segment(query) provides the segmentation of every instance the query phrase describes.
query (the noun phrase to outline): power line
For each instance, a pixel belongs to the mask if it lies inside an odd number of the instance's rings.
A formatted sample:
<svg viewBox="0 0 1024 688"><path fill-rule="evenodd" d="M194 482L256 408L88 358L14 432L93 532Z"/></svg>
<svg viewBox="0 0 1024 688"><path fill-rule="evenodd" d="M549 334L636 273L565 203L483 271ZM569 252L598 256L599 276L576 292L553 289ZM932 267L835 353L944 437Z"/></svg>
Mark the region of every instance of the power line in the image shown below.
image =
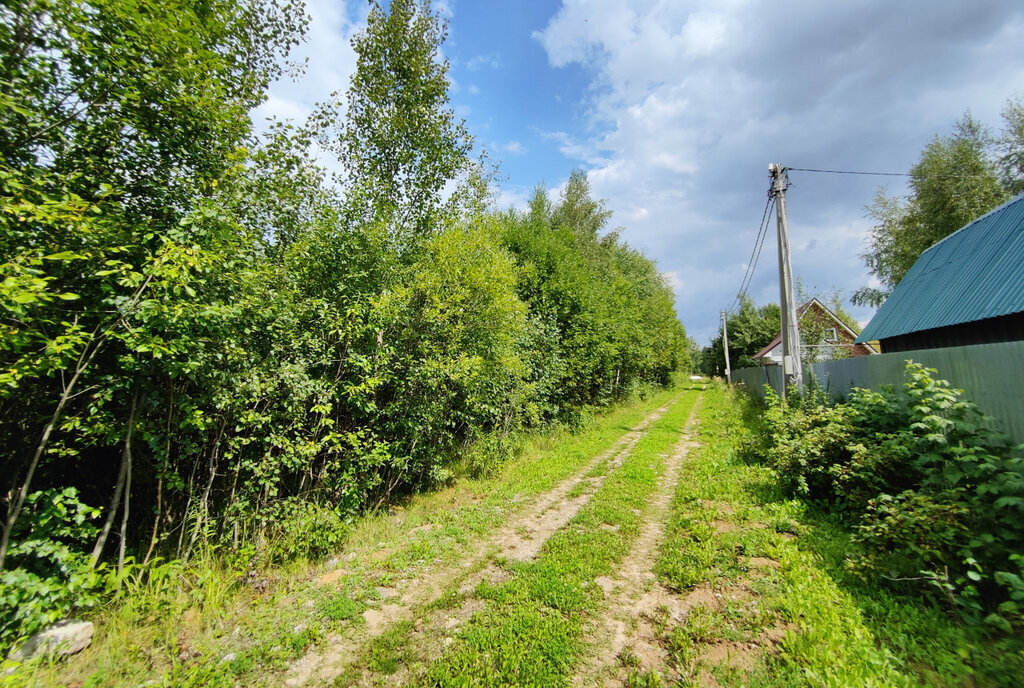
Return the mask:
<svg viewBox="0 0 1024 688"><path fill-rule="evenodd" d="M843 174L848 175L886 176L891 176L910 177L910 173L877 172L863 171L832 170L826 169L802 168L788 167L787 169L791 171L798 171L818 173Z"/></svg>
<svg viewBox="0 0 1024 688"><path fill-rule="evenodd" d="M754 256L764 228L764 221L771 203L771 195L769 194L759 226L752 249L751 255L747 262L745 274L741 281L741 285L734 300L730 306L725 312L730 313L734 310L748 281L753 263Z"/></svg>
<svg viewBox="0 0 1024 688"><path fill-rule="evenodd" d="M767 225L765 221L774 202L774 195L769 191L768 196L758 231L752 250L751 257L748 261L747 269L736 296L732 304L726 312L731 313L740 301L747 288L749 288L766 236Z"/></svg>
<svg viewBox="0 0 1024 688"><path fill-rule="evenodd" d="M757 247L757 251L751 271L750 278L747 283L741 294L746 292L744 291L749 288L752 281L754 270L755 270L764 244L767 236L768 223L766 224L764 233L761 236L760 242ZM774 195L771 199L771 206L774 207Z"/></svg>
<svg viewBox="0 0 1024 688"><path fill-rule="evenodd" d="M792 171L848 175L871 176L906 177L914 177L915 175L911 173L877 172L871 171L857 171L788 167L787 170ZM993 175L983 174L945 174L931 175L925 175L929 178L944 179L989 178Z"/></svg>
<svg viewBox="0 0 1024 688"><path fill-rule="evenodd" d="M753 253L753 260L750 264L747 277L745 281L741 286L740 290L737 295L737 304L741 299L751 285L753 278L762 249L767 237L767 233L770 222L764 222L763 228L755 242L755 247L756 253ZM769 206L766 211L765 216L769 215L774 204L774 194L769 199Z"/></svg>

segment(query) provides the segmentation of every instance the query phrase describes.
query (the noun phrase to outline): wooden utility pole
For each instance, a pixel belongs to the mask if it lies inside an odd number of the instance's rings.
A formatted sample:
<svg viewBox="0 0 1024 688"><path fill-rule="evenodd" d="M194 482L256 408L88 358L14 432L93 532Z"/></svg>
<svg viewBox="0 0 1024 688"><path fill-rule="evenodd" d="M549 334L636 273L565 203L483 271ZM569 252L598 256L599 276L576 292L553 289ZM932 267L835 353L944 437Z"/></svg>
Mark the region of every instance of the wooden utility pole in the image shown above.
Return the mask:
<svg viewBox="0 0 1024 688"><path fill-rule="evenodd" d="M726 311L721 311L723 339L723 346L725 358L727 383L731 384L731 371L728 344L727 328L726 323Z"/></svg>
<svg viewBox="0 0 1024 688"><path fill-rule="evenodd" d="M800 342L791 264L786 209L786 191L788 187L788 177L786 168L778 164L769 164L769 170L773 180L772 191L776 199L777 219L778 251L780 282L780 304L782 328L782 346L783 350L782 365L783 373L782 398L785 399L787 387L794 385L801 391L803 384L800 351Z"/></svg>

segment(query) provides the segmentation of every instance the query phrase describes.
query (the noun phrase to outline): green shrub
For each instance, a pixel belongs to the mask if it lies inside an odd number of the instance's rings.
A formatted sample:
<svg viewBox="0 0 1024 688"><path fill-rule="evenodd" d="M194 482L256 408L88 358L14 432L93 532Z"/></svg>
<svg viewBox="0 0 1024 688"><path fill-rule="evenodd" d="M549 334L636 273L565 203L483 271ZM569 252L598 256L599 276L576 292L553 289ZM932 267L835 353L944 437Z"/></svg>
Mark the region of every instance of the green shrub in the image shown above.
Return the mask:
<svg viewBox="0 0 1024 688"><path fill-rule="evenodd" d="M354 597L349 590L344 590L322 599L316 605L319 613L326 619L333 621L343 621L351 619L362 613L366 607L364 603Z"/></svg>
<svg viewBox="0 0 1024 688"><path fill-rule="evenodd" d="M832 403L814 391L785 406L769 391L759 437L745 444L745 453L767 461L776 469L781 483L793 495L823 503L851 519L861 551L851 556L850 567L864 576L880 576L902 585L930 585L974 622L982 619L1003 629L1020 620L1023 599L1019 553L1024 550L1024 459L1014 456L1003 437L987 428L979 409L945 381L935 378L936 371L908 361L906 381L901 392L854 389L845 403Z"/></svg>
<svg viewBox="0 0 1024 688"><path fill-rule="evenodd" d="M96 537L97 529L90 521L99 515L99 510L82 503L74 487L61 490L54 489L32 493L25 500L25 516L19 521L8 552L7 569L0 573L0 649L65 617L75 610L95 606L101 599L103 579L102 574L92 568L89 557L83 550Z"/></svg>
<svg viewBox="0 0 1024 688"><path fill-rule="evenodd" d="M793 494L809 499L833 501L839 497L836 482L836 471L850 464L849 441L853 431L849 410L842 406L831 407L822 405L805 409L789 408L772 399L765 417L773 439L766 457L777 471L784 487Z"/></svg>
<svg viewBox="0 0 1024 688"><path fill-rule="evenodd" d="M853 560L854 567L880 574L892 580L896 580L918 576L923 568L931 570L942 570L948 561L956 561L958 554L966 544L970 534L966 523L969 511L954 496L942 493L935 495L909 490L894 496L885 493L870 501L854 536L854 541L865 545L866 554Z"/></svg>
<svg viewBox="0 0 1024 688"><path fill-rule="evenodd" d="M347 531L347 519L334 508L299 498L276 501L265 513L268 523L268 552L270 560L281 561L302 557L312 559L325 556L339 547Z"/></svg>

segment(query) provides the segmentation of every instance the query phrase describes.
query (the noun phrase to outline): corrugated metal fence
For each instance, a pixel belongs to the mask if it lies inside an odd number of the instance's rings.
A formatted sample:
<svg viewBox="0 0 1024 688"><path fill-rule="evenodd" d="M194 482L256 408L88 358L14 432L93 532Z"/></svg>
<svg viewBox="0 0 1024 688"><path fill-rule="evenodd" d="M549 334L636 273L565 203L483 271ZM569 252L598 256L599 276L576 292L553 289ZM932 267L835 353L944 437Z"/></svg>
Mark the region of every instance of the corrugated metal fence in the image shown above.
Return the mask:
<svg viewBox="0 0 1024 688"><path fill-rule="evenodd" d="M949 381L953 387L964 390L965 397L975 402L991 420L992 426L1006 433L1018 444L1024 443L1024 342L1011 342L902 352L820 362L804 367L805 381L813 374L820 385L836 397L843 396L853 387L878 389L885 385L902 386L906 361L910 360L938 370L938 377ZM733 381L763 398L763 386L768 383L778 392L781 382L779 365L766 368L749 368L733 371Z"/></svg>

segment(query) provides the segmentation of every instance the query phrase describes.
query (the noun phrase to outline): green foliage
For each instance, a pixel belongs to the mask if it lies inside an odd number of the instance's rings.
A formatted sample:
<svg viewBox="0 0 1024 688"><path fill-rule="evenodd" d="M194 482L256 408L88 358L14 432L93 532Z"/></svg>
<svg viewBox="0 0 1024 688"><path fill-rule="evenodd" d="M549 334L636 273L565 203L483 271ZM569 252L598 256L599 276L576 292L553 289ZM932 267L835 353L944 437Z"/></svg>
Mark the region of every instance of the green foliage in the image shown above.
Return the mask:
<svg viewBox="0 0 1024 688"><path fill-rule="evenodd" d="M409 250L417 239L440 231L443 206L442 191L445 185L470 169L469 154L473 141L462 120L457 121L448 101L448 62L440 59L439 51L447 33L447 24L426 0L392 0L386 10L375 0L371 4L366 29L351 40L358 60L347 95L347 115L345 126L336 143L348 180L355 190L348 198L358 218L386 222L399 250ZM331 127L335 108L326 107L316 117L322 129Z"/></svg>
<svg viewBox="0 0 1024 688"><path fill-rule="evenodd" d="M593 407L669 385L673 370L688 367L685 333L674 312L672 293L651 261L602 230L609 214L590 194L585 175L574 172L561 203L530 216L487 212L487 171L468 162L471 140L448 108L446 66L438 57L445 26L428 3L405 0L371 8L369 27L355 41L359 62L343 124L327 105L307 124L273 123L265 134L253 133L247 114L261 102L284 54L299 40L307 20L298 4L108 0L84 5L67 0L19 0L0 9L0 125L0 490L6 495L0 569L5 580L2 641L92 602L93 585L126 587L148 575L131 563L157 554L190 562L216 553L236 568L326 554L342 543L353 515L405 492L448 480L466 447L478 447L475 470L484 474L509 453L516 430L525 425L586 419ZM32 535L45 514L36 489L99 506L124 527L125 563L109 575L82 556L100 543L85 521L75 533ZM347 177L330 181L314 151L334 125ZM131 466L131 483L117 489L121 462Z"/></svg>
<svg viewBox="0 0 1024 688"><path fill-rule="evenodd" d="M672 371L689 367L687 338L674 313L672 292L651 261L619 240L616 232L599 235L609 216L602 203L591 199L586 176L578 172L572 174L560 202L552 207L543 188L536 188L528 214L510 213L501 218L504 229L503 243L522 266L516 292L529 309L528 376L535 400L529 408L531 417L571 420L582 405L600 405L641 392L647 385L668 385Z"/></svg>
<svg viewBox="0 0 1024 688"><path fill-rule="evenodd" d="M442 464L448 451L474 431L509 432L517 427L517 415L525 396L523 380L526 370L520 351L527 329L526 309L514 293L517 271L513 258L498 246L495 223L483 219L474 226L453 228L427 241L420 258L406 270L401 281L374 304L372 319L380 325L374 367L386 382L377 389L375 405L378 410L377 431L387 438L394 458L388 471L387 483L446 480L448 473Z"/></svg>
<svg viewBox="0 0 1024 688"><path fill-rule="evenodd" d="M1024 192L1024 102L1019 97L1008 101L1004 107L1002 114L1004 122L1004 129L996 144L998 155L998 165L1003 186L1012 195Z"/></svg>
<svg viewBox="0 0 1024 688"><path fill-rule="evenodd" d="M88 557L80 548L95 536L96 529L90 521L98 516L99 511L82 503L75 488L35 492L26 499L27 517L20 522L21 527L14 533L14 543L7 555L15 566L0 573L0 646L4 646L19 638L27 636L61 619L74 609L92 607L101 600L103 576L92 568Z"/></svg>
<svg viewBox="0 0 1024 688"><path fill-rule="evenodd" d="M322 616L331 621L345 621L355 618L365 610L366 605L351 595L349 591L342 591L320 600L317 605L317 609Z"/></svg>
<svg viewBox="0 0 1024 688"><path fill-rule="evenodd" d="M771 303L757 308L750 297L745 294L740 299L739 310L726 316L726 323L731 367L736 369L760 365L752 357L768 345L781 329L781 314L778 304ZM725 374L725 356L720 332L702 352L701 372L709 376Z"/></svg>
<svg viewBox="0 0 1024 688"><path fill-rule="evenodd" d="M340 510L307 499L287 498L272 503L263 514L268 524L266 531L269 542L267 556L272 559L287 560L299 557L313 559L325 556L336 549L341 543L346 533L346 518L349 514L339 513Z"/></svg>
<svg viewBox="0 0 1024 688"><path fill-rule="evenodd" d="M910 196L906 199L889 196L884 189L879 189L867 213L877 223L870 229L866 250L861 256L870 271L881 283L882 289L866 287L855 293L852 300L859 305L879 305L909 270L924 250L1004 201L1014 189L1015 161L1019 156L1020 142L1005 144L1003 176L1008 186L1001 184L993 152L993 141L983 126L967 114L955 125L953 135L934 138L921 153L921 158L910 170ZM1008 132L1004 142L1012 139L1015 111L1011 102L1006 111Z"/></svg>
<svg viewBox="0 0 1024 688"><path fill-rule="evenodd" d="M943 380L934 379L935 371L909 362L903 392L854 390L847 402L830 406L819 394L785 407L770 393L760 447L747 448L774 465L785 488L798 496L827 503L857 523L854 540L862 546L862 552L852 557L851 566L864 575L875 575L906 584L929 582L973 621L985 620L1002 627L1019 618L1018 555L1024 544L1024 459L1017 457L1001 437L985 427L977 406Z"/></svg>
<svg viewBox="0 0 1024 688"><path fill-rule="evenodd" d="M805 289L802 281L798 276L796 285L797 301L801 304L812 304L800 314L799 331L801 342L801 358L805 364L818 361L848 358L853 355L853 347L843 342L843 325L859 335L860 328L857 322L844 308L841 293L837 288L828 292L813 294ZM815 298L821 306L831 312L841 323L837 323L829 315L812 302Z"/></svg>
<svg viewBox="0 0 1024 688"><path fill-rule="evenodd" d="M688 686L708 682L709 675L720 686L758 688L785 686L948 686L974 682L977 686L1016 686L1023 668L1019 633L994 638L986 626L969 626L943 612L927 597L897 594L878 575L863 580L846 566L851 549L849 527L833 514L796 499L787 499L780 488L777 471L766 464L747 461L737 449L748 433L760 430L762 409L744 396L713 385L705 392L700 413L700 447L692 449L678 485L671 516L659 554L659 564L686 559L691 552L679 542L695 522L717 524L702 546L710 566L690 569L698 590L722 594L702 605L704 594L693 594L687 615L654 614L655 635L668 652L672 679ZM711 652L725 643L737 649L750 648L740 669L721 661ZM745 567L748 556L777 560L778 568ZM669 569L660 574L664 583L674 585ZM779 641L768 646L763 639L773 634Z"/></svg>
<svg viewBox="0 0 1024 688"><path fill-rule="evenodd" d="M736 369L761 366L763 362L753 357L781 333L781 312L778 304L770 303L757 308L748 294L744 294L740 297L738 310L727 315L726 320L731 368ZM810 361L847 357L852 353L848 346L840 345L830 346L831 329L840 327L830 318L817 308L809 308L801 312L799 326L802 347L801 356L805 363ZM799 278L796 285L798 304L803 305L816 298L838 318L855 331L859 331L856 321L843 308L840 293L836 291L816 295L807 291ZM700 372L708 376L725 375L725 356L720 332L701 353Z"/></svg>

